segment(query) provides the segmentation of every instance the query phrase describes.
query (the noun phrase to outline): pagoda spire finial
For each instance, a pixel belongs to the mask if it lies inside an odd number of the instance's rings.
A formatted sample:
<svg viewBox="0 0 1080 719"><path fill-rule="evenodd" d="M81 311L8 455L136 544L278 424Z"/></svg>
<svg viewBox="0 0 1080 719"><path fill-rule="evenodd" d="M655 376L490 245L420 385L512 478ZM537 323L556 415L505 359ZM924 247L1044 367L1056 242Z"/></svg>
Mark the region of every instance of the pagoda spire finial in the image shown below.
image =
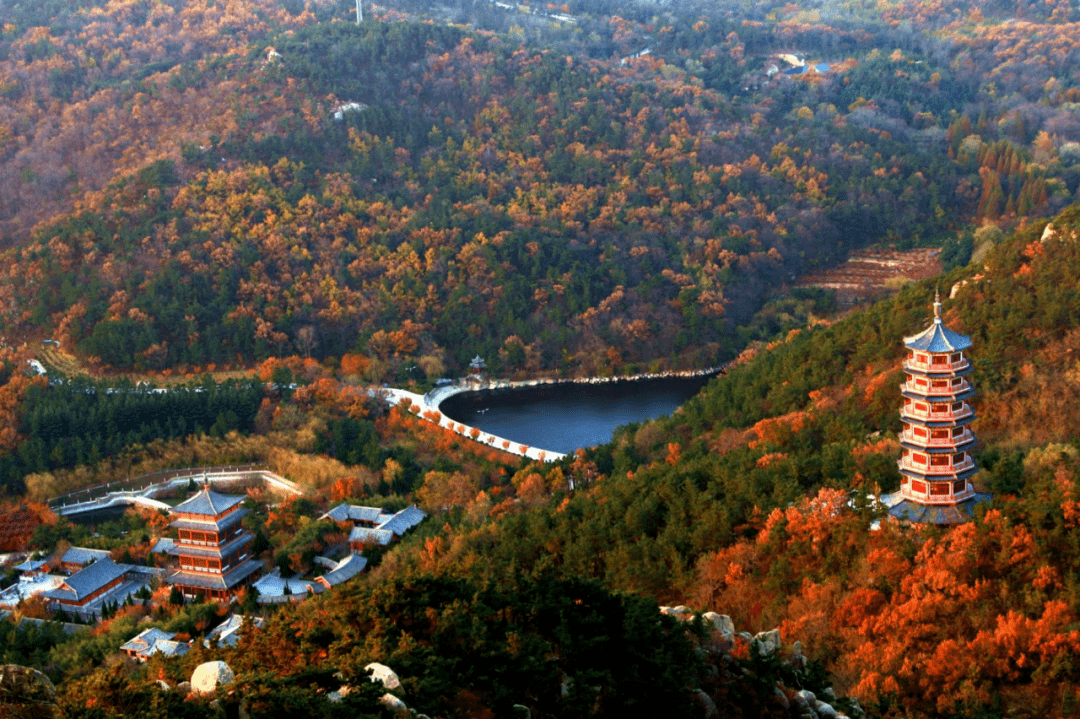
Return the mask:
<svg viewBox="0 0 1080 719"><path fill-rule="evenodd" d="M935 317L935 322L940 324L941 320L941 309L942 305L940 299L940 294L938 289L935 289L934 313Z"/></svg>

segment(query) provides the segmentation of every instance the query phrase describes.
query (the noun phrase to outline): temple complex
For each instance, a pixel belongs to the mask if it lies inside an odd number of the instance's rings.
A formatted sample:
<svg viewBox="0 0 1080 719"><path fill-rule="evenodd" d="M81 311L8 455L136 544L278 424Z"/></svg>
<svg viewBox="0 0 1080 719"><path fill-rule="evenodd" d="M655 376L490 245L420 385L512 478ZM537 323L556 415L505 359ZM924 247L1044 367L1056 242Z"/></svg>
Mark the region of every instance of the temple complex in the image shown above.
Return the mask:
<svg viewBox="0 0 1080 719"><path fill-rule="evenodd" d="M241 520L247 513L241 506L245 496L219 494L207 487L171 510L175 519L171 524L177 531L177 540L167 551L179 559L179 570L166 578L166 582L177 586L186 597L200 595L209 599L224 600L230 599L241 585L254 579L261 568L261 564L249 557L249 546L254 538L242 527Z"/></svg>
<svg viewBox="0 0 1080 719"><path fill-rule="evenodd" d="M970 338L950 330L942 321L940 298L935 296L933 323L922 332L904 340L907 356L903 366L906 377L901 389L903 400L901 411L902 427L900 435L901 457L898 463L901 476L901 491L881 498L891 515L899 520L942 525L962 523L970 519L975 505L990 499L991 495L976 492L971 480L979 470L972 454L976 441L970 426L975 416L969 401L975 392L968 378L973 368L966 351L972 346Z"/></svg>

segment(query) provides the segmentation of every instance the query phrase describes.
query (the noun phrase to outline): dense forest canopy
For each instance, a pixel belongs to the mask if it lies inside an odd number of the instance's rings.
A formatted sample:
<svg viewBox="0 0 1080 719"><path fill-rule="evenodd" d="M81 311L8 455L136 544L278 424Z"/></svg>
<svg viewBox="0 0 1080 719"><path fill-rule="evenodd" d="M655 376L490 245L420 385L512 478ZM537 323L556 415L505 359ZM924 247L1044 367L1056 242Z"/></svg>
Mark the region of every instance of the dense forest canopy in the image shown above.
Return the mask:
<svg viewBox="0 0 1080 719"><path fill-rule="evenodd" d="M2 322L16 336L49 334L102 365L140 369L233 364L294 352L325 358L359 351L373 360L372 378L389 377L420 358L435 376L481 353L500 372L551 370L600 373L653 363L704 366L735 356L755 313L778 287L867 243L944 243L978 222L1008 223L1050 213L1075 197L1080 181L1080 130L1068 14L1042 9L1022 23L956 21L944 29L915 13L905 30L863 8L832 26L819 12L765 7L756 18L632 7L622 16L584 8L577 26L522 13L506 34L400 21L394 14L356 26L339 7L173 3L120 3L64 10L54 23L35 24L24 7L6 27L0 49L0 84L7 99L0 122L5 258ZM830 69L787 76L778 53L793 51Z"/></svg>

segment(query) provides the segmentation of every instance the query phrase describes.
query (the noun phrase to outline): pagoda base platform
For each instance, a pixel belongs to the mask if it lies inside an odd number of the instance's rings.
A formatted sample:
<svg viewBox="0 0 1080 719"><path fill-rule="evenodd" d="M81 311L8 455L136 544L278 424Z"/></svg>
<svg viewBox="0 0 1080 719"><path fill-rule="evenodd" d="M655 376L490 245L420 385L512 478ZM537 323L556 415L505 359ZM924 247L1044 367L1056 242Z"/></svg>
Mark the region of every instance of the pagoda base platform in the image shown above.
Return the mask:
<svg viewBox="0 0 1080 719"><path fill-rule="evenodd" d="M900 492L880 496L880 500L888 509L890 516L900 521L912 523L943 525L961 524L970 521L978 504L987 503L993 498L993 493L976 493L974 497L958 503L941 505L923 504L910 499L903 498Z"/></svg>

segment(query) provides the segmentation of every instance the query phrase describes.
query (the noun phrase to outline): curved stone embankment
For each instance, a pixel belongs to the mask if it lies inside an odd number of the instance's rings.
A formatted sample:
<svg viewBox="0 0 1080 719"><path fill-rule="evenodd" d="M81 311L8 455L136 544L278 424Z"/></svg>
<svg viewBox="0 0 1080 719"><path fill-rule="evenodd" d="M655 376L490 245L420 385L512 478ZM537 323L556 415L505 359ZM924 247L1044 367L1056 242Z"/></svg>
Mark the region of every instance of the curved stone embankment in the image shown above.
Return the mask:
<svg viewBox="0 0 1080 719"><path fill-rule="evenodd" d="M564 454L522 444L455 421L444 415L438 410L438 403L432 404L427 401L427 395L420 395L409 391L391 388L381 390L389 403L393 405L405 404L404 399L413 408L418 408L418 416L464 437L502 451L540 461L552 462L565 458ZM439 396L439 403L456 392ZM476 386L458 391L472 391ZM452 388L438 388L444 390Z"/></svg>
<svg viewBox="0 0 1080 719"><path fill-rule="evenodd" d="M464 381L434 389L423 395L395 388L385 388L381 391L389 403L395 405L401 404L403 399L407 399L412 407L419 408L418 415L462 436L503 451L541 461L553 462L565 458L565 454L519 443L455 421L442 414L439 408L442 402L458 393L510 389L519 389L566 384L583 384L596 385L676 378L688 378L708 376L723 373L725 365L699 370L672 371L623 376L564 379L538 379L521 381L489 380L484 382Z"/></svg>
<svg viewBox="0 0 1080 719"><path fill-rule="evenodd" d="M149 508L168 510L170 505L155 498L165 491L186 487L190 481L202 482L207 481L217 484L243 483L258 480L269 486L296 494L303 494L297 484L266 469L244 469L213 467L195 468L174 474L167 479L157 482L152 482L138 489L112 491L100 497L80 502L76 501L69 503L63 500L74 498L70 495L53 500L51 507L58 516L69 516L119 506L137 505Z"/></svg>

